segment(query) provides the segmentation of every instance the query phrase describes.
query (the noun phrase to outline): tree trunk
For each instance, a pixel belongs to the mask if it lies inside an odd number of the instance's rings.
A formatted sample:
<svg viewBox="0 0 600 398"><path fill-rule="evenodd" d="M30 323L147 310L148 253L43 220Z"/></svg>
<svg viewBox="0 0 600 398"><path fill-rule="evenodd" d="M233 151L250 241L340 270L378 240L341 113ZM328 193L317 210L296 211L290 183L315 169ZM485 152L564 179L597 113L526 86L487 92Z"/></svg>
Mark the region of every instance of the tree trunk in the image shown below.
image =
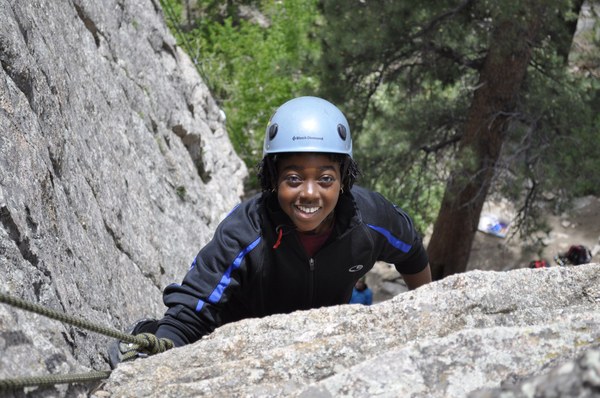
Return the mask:
<svg viewBox="0 0 600 398"><path fill-rule="evenodd" d="M532 15L531 19L518 15L498 22L491 37L489 49L480 76L479 83L474 95L459 148L457 163L448 181L438 217L428 247L428 252L434 280L440 279L448 275L465 271L467 266L482 207L487 195L509 123L531 57L532 49L531 44L538 29L543 14L536 14L533 10L535 1L531 1L526 15Z"/></svg>

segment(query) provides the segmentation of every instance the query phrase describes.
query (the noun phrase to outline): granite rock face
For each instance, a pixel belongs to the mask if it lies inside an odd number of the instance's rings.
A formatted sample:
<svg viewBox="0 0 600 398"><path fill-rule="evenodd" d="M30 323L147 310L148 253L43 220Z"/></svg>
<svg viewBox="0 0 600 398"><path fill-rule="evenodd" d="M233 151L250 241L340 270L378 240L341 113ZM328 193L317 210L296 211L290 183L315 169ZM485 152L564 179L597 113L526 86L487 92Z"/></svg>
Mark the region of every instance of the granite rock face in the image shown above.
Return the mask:
<svg viewBox="0 0 600 398"><path fill-rule="evenodd" d="M111 0L101 1L1 0L0 11L0 291L104 325L122 329L141 316L159 316L164 312L161 291L167 284L180 281L196 253L225 214L239 202L247 169L234 151L225 130L224 117L189 58L179 48L167 29L158 0L131 1ZM109 339L0 304L0 378L107 369L105 347Z"/></svg>
<svg viewBox="0 0 600 398"><path fill-rule="evenodd" d="M598 263L571 268L523 269L506 272L474 271L452 276L372 306L347 305L246 320L224 326L196 343L141 360L120 364L105 384L94 393L94 397L170 397L193 396L307 397L486 397L506 396L492 390L501 387L518 391L518 383L553 372L568 376L583 393L575 396L593 396L598 393L600 368L600 276ZM564 385L555 382L553 388L546 388L547 397L568 395L553 395Z"/></svg>
<svg viewBox="0 0 600 398"><path fill-rule="evenodd" d="M196 253L225 214L239 201L247 170L234 152L225 132L223 116L189 59L177 46L166 28L158 0L126 1L0 0L0 291L119 330L143 316L159 316L164 312L160 291L169 283L180 281ZM247 320L223 326L199 342L152 357L120 365L105 382L90 392L91 385L61 385L11 393L15 396L176 397L184 396L337 397L464 397L545 396L598 396L600 332L600 275L597 263L572 268L524 269L507 272L474 271L456 275L373 306L346 305ZM108 338L0 303L0 378L107 370L106 349Z"/></svg>

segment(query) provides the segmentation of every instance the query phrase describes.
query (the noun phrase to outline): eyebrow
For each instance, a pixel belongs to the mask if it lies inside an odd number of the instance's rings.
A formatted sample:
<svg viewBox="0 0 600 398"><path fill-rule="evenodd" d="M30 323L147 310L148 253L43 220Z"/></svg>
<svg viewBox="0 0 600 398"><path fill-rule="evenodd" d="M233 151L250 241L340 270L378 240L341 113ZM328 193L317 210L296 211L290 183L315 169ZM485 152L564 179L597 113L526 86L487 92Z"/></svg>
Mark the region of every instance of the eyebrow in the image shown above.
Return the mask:
<svg viewBox="0 0 600 398"><path fill-rule="evenodd" d="M293 165L289 165L283 168L282 171L291 170L303 170L306 168L305 167L292 164ZM327 165L325 166L318 167L320 168L318 169L322 171L327 170L331 170L335 171L335 167L332 165Z"/></svg>

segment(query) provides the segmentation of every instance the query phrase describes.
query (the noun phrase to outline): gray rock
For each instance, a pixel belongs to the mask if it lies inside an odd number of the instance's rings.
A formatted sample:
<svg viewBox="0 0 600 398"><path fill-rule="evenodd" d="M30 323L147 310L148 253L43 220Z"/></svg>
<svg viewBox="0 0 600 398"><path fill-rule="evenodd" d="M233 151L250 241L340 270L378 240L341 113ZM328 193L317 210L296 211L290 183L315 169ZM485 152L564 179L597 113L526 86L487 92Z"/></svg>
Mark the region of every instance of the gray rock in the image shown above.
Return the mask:
<svg viewBox="0 0 600 398"><path fill-rule="evenodd" d="M499 388L483 390L478 390L470 394L468 398L517 398L540 397L551 397L590 398L600 396L600 349L590 349L582 354L575 360L567 362L555 367L550 371L541 375L514 382L512 380L505 383Z"/></svg>
<svg viewBox="0 0 600 398"><path fill-rule="evenodd" d="M111 0L98 1L2 0L0 8L0 291L121 331L139 317L162 315L161 290L169 283L179 281L199 248L206 242L221 219L239 200L247 171L227 140L223 115L187 56L179 49L166 27L158 0L133 1ZM524 269L505 273L477 271L451 277L372 306L347 305L248 320L224 326L197 343L142 360L121 364L106 382L90 393L91 385L72 384L14 392L13 396L89 396L101 397L144 396L283 396L310 397L353 396L412 397L513 396L556 396L566 391L589 397L598 391L598 350L600 343L600 283L597 263L572 268ZM107 370L106 346L112 339L1 304L0 309L0 378Z"/></svg>
<svg viewBox="0 0 600 398"><path fill-rule="evenodd" d="M524 269L507 272L475 271L449 277L372 306L347 305L246 320L219 328L212 334L192 345L182 347L142 360L121 364L95 396L99 397L146 396L166 397L187 396L304 397L360 397L369 396L392 397L463 397L482 389L499 387L503 381L535 376L591 350L600 348L600 275L597 263L572 268Z"/></svg>
<svg viewBox="0 0 600 398"><path fill-rule="evenodd" d="M234 151L226 133L222 114L189 58L179 49L165 24L158 0L134 1L5 1L0 2L0 235L0 291L104 325L122 329L140 317L163 315L161 292L165 285L180 280L203 242L207 242L219 221L240 199L247 170ZM105 348L110 339L0 304L0 378L75 372L107 368ZM67 393L66 387L58 387L59 393Z"/></svg>

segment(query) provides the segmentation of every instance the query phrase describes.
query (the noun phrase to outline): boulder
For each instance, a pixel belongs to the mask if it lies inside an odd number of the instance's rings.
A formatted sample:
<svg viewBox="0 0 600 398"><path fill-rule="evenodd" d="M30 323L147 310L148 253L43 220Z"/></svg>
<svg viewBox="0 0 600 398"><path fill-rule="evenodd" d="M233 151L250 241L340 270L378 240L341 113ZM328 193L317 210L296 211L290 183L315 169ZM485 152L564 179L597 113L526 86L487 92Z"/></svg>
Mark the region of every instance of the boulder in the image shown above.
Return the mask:
<svg viewBox="0 0 600 398"><path fill-rule="evenodd" d="M259 396L264 397L464 397L495 397L493 389L512 385L516 391L518 382L550 373L571 374L570 378L583 395L557 395L563 385L556 382L542 396L590 396L600 388L598 350L600 346L600 276L598 263L574 267L555 267L543 269L522 269L505 272L475 271L454 275L371 306L345 305L246 320L223 326L198 342L147 358L120 364L103 386L94 392L93 397Z"/></svg>

